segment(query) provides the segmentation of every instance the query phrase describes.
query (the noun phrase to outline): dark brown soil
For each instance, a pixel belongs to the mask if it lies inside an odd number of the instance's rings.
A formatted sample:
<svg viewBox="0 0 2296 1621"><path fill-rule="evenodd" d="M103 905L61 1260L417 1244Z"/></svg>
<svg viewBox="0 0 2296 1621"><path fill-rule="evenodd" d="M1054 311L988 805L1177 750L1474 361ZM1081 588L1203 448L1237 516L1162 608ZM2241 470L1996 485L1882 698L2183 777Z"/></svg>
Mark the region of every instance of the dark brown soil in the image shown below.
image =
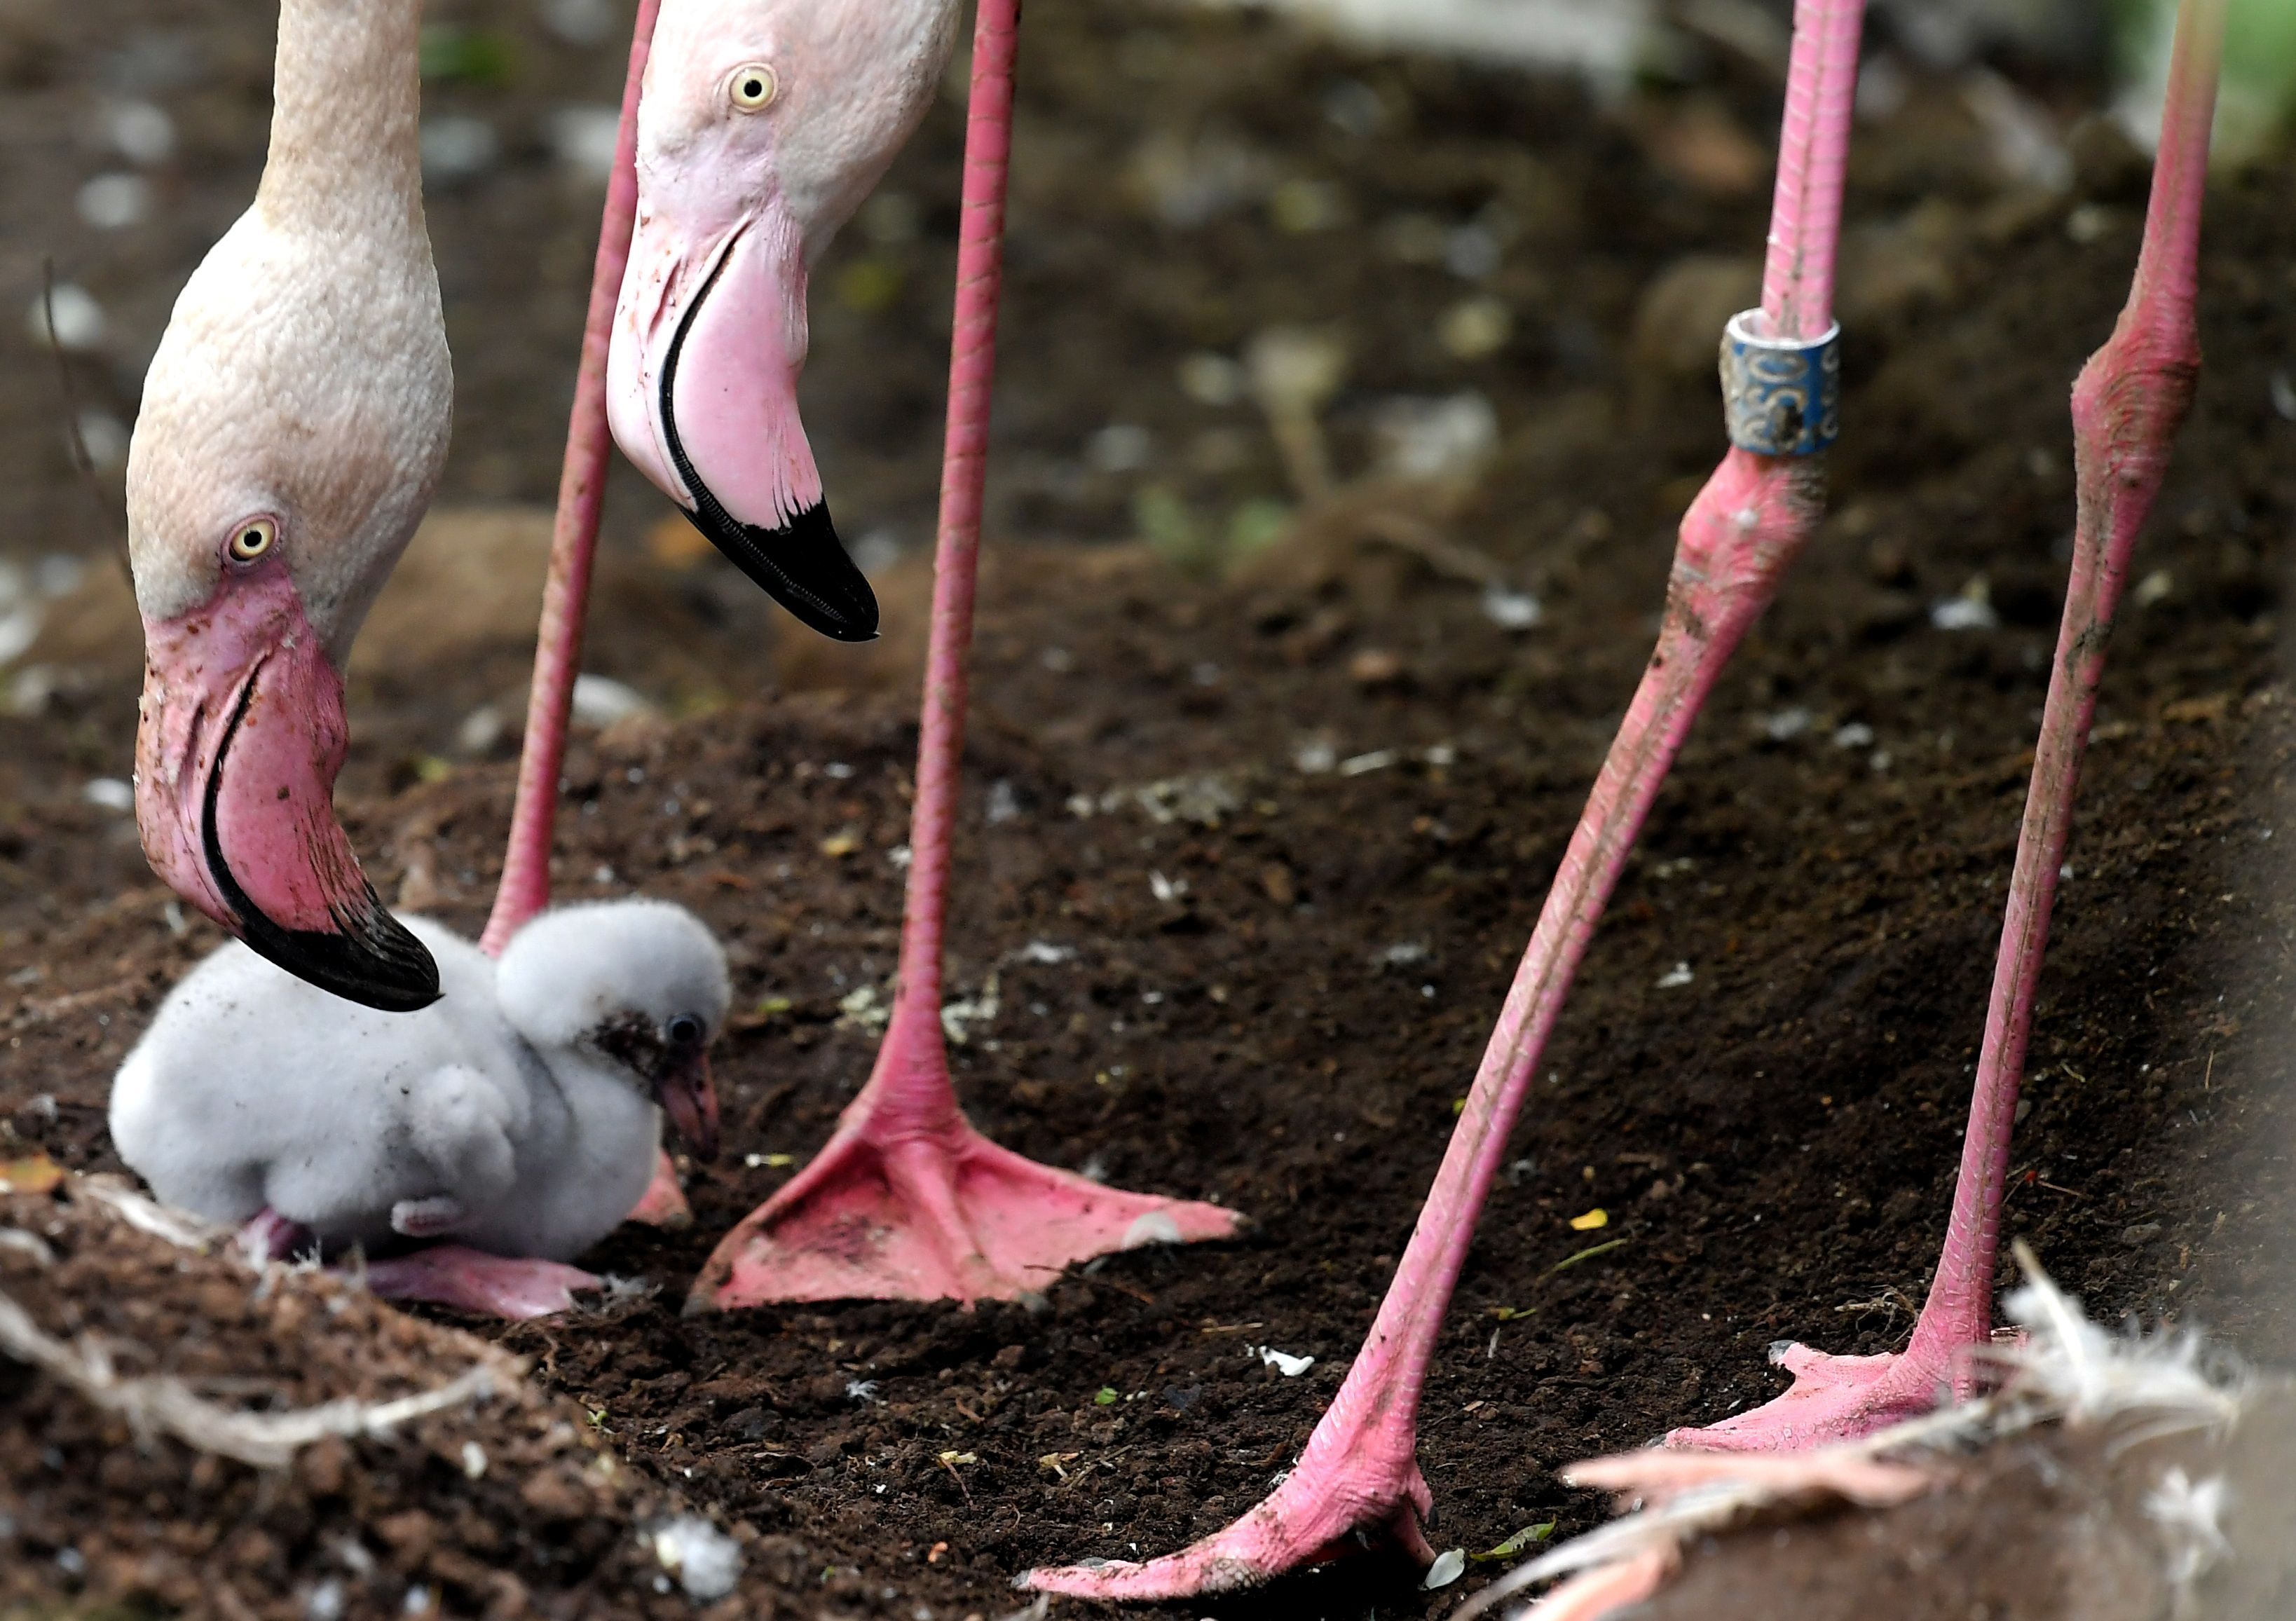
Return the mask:
<svg viewBox="0 0 2296 1621"><path fill-rule="evenodd" d="M1691 102L1761 131L1772 93L1718 65L1704 86L1592 111L1575 92L1459 70L1360 60L1259 24L1050 0L1034 9L951 989L998 1009L955 1055L960 1091L999 1141L1125 1185L1219 1199L1255 1224L1233 1246L1122 1257L1062 1281L1037 1308L868 1305L681 1318L678 1305L712 1240L800 1163L865 1076L873 1037L840 1010L894 960L913 715L914 553L886 581L891 634L849 665L778 651L714 564L684 574L639 544L660 507L618 488L610 544L723 642L713 692L650 663L636 638L610 671L702 713L577 746L559 879L570 896L640 890L697 906L728 940L740 1021L718 1054L728 1157L696 1171L683 1234L625 1229L592 1259L660 1291L566 1323L480 1331L534 1363L651 1491L673 1490L781 1548L751 1564L791 1599L955 1618L1010 1609L1009 1576L1039 1560L1154 1552L1218 1527L1290 1463L1369 1322L1452 1121L1516 955L1649 645L1673 524L1718 448L1712 383L1669 367L1653 277L1759 243L1760 185L1702 190L1669 156ZM1422 1461L1441 1506L1438 1545L1486 1550L1528 1525L1594 1523L1601 1505L1562 1489L1557 1465L1722 1414L1775 1388L1763 1347L1799 1338L1874 1352L1902 1339L1943 1224L2061 586L2071 515L2067 385L2103 340L2135 258L2142 167L2098 145L2075 197L2005 192L1948 85L1869 134L1852 191L1850 422L1820 539L1720 690L1598 937L1488 1212L1426 1389ZM2100 1313L2199 1317L2252 1355L2292 1357L2284 1088L2295 906L2281 861L2296 741L2279 642L2296 430L2275 412L2273 376L2296 349L2296 181L2287 165L2227 180L2212 201L2202 316L2210 365L2119 634L2035 1036L2007 1225ZM88 776L125 774L130 671L61 679L40 713L0 720L0 1158L41 1149L78 1169L118 1168L102 1128L110 1073L167 987L216 938L176 932L123 819L80 798ZM1472 589L1361 536L1366 486L1223 580L1218 557L1056 545L1132 533L1129 503L1159 484L1207 534L1246 499L1286 494L1268 436L1245 409L1195 404L1172 382L1179 356L1231 350L1269 322L1343 329L1356 368L1329 417L1343 472L1362 467L1376 402L1481 390L1503 443L1472 493L1414 511L1541 596L1546 618L1502 630ZM849 530L923 538L931 487L957 118L952 106L889 184L927 207L914 242L855 234L819 278L808 417ZM579 274L545 274L535 244L577 242L595 198L568 196L537 155L433 213L466 392L451 499L546 498ZM499 860L512 774L499 747L450 765L458 718L516 678L516 628L376 680L346 782L345 814L384 891L475 929ZM162 1457L113 1490L105 1437L20 1382L0 1407L0 1453L53 1435L78 1496L0 1504L52 1601L99 1603L120 1587L84 1589L54 1559L78 1538L185 1537L258 1500L333 1527L298 1484ZM1327 180L1357 225L1292 235L1250 200L1184 229L1119 184L1155 130L1245 147L1275 175ZM1496 197L1521 229L1488 286L1380 257L1378 225L1401 212L1465 220ZM538 1604L548 1523L489 1497L423 1501L448 1554L516 1573ZM245 108L142 274L188 263L252 176ZM1309 1577L1221 1613L1432 1612L1403 1573ZM262 1614L334 1571L317 1532L265 1530L234 1591ZM96 82L96 29L124 4L64 20L38 92L61 106ZM1464 362L1432 335L1459 299L1488 292L1514 311L1496 355ZM1108 422L1149 427L1160 460L1121 477L1079 458ZM538 119L544 75L577 71L545 53L498 94L505 122ZM1335 81L1370 86L1387 122L1353 135L1324 116ZM1932 604L1981 583L2000 623L1932 626ZM259 107L261 60L185 90ZM120 1329L210 1332L193 1298ZM362 1453L390 1513L412 1467ZM87 1293L148 1288L74 1251ZM596 1603L637 1605L601 1543ZM0 164L10 199L39 190L29 159ZM1283 1379L1248 1344L1315 1357ZM1592 1240L1567 1224L1596 1206L1611 1224Z"/></svg>
<svg viewBox="0 0 2296 1621"><path fill-rule="evenodd" d="M0 1215L14 1241L0 1248L0 1277L8 1297L53 1339L107 1353L113 1388L164 1381L230 1415L283 1415L350 1400L370 1410L428 1395L462 1375L490 1373L488 1391L406 1424L306 1445L287 1469L258 1470L180 1445L150 1404L107 1412L13 1361L0 1361L11 1436L0 1456L0 1522L11 1555L0 1567L0 1615L206 1613L227 1617L381 1613L682 1617L696 1608L640 1538L675 1520L676 1506L660 1485L621 1466L607 1432L572 1404L524 1382L525 1364L471 1336L402 1314L332 1277L277 1269L259 1280L226 1244L190 1250L135 1226L80 1183L53 1194L0 1194ZM771 1616L821 1576L793 1538L743 1535L746 1579L725 1612ZM885 1614L886 1590L847 1576L820 1581L842 1610Z"/></svg>

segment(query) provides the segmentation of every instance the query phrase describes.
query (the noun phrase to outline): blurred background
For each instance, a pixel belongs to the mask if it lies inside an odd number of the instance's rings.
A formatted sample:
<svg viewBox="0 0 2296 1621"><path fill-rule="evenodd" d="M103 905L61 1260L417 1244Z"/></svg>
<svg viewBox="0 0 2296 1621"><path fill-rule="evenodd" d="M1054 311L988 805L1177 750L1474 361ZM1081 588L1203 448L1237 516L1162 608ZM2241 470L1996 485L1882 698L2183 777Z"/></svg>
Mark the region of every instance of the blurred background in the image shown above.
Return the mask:
<svg viewBox="0 0 2296 1621"><path fill-rule="evenodd" d="M1324 471L1524 474L1523 432L1574 397L1679 395L1703 428L1712 332L1752 289L1791 9L1781 0L1281 0L1274 6L1040 0L1027 45L990 530L1008 539L1082 544L1144 540L1178 569L1221 575L1283 533ZM115 776L135 641L116 569L121 471L142 377L183 280L251 194L265 145L273 8L206 0L0 0L0 351L14 385L0 397L0 708L19 719L94 725L85 765ZM398 771L514 749L520 687L627 37L627 0L436 0L426 45L425 176L459 383L457 432L439 518L455 543L420 547L361 648L361 764ZM1956 296L2004 230L2070 200L2076 234L2133 201L2173 5L2148 0L1876 0L1869 29L1847 276L1852 327ZM817 278L805 408L843 533L891 593L931 533L964 68L958 61L924 136L846 233ZM709 706L759 681L873 683L904 651L821 671L821 649L791 646L774 671L775 618L626 470L608 507L609 585L596 633L590 711ZM2296 79L2296 5L2238 0L2223 150L2236 162L2267 152ZM1711 431L1665 446L1653 489L1702 471ZM1285 433L1286 415L1316 418L1329 449ZM1574 522L1546 491L1544 528Z"/></svg>

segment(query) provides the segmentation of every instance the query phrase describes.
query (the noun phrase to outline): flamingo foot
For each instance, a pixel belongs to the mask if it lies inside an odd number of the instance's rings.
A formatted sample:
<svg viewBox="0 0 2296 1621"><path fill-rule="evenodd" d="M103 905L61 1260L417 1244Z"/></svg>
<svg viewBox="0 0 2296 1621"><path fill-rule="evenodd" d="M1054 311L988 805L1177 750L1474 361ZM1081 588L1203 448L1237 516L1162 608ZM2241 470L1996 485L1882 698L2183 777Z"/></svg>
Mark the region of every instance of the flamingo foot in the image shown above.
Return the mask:
<svg viewBox="0 0 2296 1621"><path fill-rule="evenodd" d="M546 1260L500 1257L458 1245L437 1245L402 1256L366 1263L365 1275L368 1289L378 1297L396 1300L418 1300L514 1321L546 1316L573 1308L573 1292L602 1290L603 1281L580 1269Z"/></svg>
<svg viewBox="0 0 2296 1621"><path fill-rule="evenodd" d="M1117 1191L1079 1175L1041 1166L987 1140L958 1117L922 1135L883 1129L873 1111L846 1124L800 1175L729 1233L706 1264L685 1305L688 1314L777 1301L852 1298L1012 1299L1043 1289L1070 1265L1125 1248L1234 1237L1240 1217L1215 1205Z"/></svg>
<svg viewBox="0 0 2296 1621"><path fill-rule="evenodd" d="M1859 1356L1830 1355L1793 1342L1772 1347L1770 1360L1793 1376L1787 1392L1761 1406L1706 1427L1677 1429L1666 1436L1665 1445L1676 1448L1731 1452L1800 1451L1857 1438L1929 1412L1949 1399L1956 1381L1956 1357L1910 1347L1906 1353Z"/></svg>
<svg viewBox="0 0 2296 1621"><path fill-rule="evenodd" d="M266 1206L239 1228L236 1240L246 1259L259 1269L275 1261L290 1262L301 1254L317 1255L319 1243L311 1231Z"/></svg>
<svg viewBox="0 0 2296 1621"><path fill-rule="evenodd" d="M668 1151L660 1150L654 1176L639 1203L625 1219L631 1222L672 1230L680 1230L693 1225L693 1215Z"/></svg>
<svg viewBox="0 0 2296 1621"><path fill-rule="evenodd" d="M1096 1561L1029 1570L1015 1581L1021 1589L1107 1601L1158 1601L1250 1589L1286 1573L1374 1548L1388 1547L1424 1568L1436 1557L1421 1527L1432 1510L1432 1497L1414 1459L1413 1419L1393 1401L1350 1402L1344 1389L1315 1431L1298 1464L1267 1499L1224 1529L1177 1553L1145 1562Z"/></svg>

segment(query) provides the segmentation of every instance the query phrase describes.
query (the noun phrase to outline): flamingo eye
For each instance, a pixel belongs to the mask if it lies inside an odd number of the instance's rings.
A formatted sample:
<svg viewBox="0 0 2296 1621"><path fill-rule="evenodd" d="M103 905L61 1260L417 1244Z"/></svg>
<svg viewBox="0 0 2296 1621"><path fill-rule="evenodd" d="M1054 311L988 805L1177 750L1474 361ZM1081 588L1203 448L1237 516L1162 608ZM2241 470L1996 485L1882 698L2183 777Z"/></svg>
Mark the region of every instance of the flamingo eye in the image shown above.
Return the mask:
<svg viewBox="0 0 2296 1621"><path fill-rule="evenodd" d="M233 561L244 564L257 561L267 555L277 543L278 536L277 524L268 518L258 518L242 524L234 533L227 545L228 555Z"/></svg>
<svg viewBox="0 0 2296 1621"><path fill-rule="evenodd" d="M727 78L727 94L734 107L742 112L761 111L773 102L777 94L777 78L773 69L765 63L749 63L737 68Z"/></svg>
<svg viewBox="0 0 2296 1621"><path fill-rule="evenodd" d="M692 1046L701 1040L703 1033L703 1023L698 1017L691 1014L680 1014L672 1018L667 1025L665 1033L671 1045L681 1047Z"/></svg>

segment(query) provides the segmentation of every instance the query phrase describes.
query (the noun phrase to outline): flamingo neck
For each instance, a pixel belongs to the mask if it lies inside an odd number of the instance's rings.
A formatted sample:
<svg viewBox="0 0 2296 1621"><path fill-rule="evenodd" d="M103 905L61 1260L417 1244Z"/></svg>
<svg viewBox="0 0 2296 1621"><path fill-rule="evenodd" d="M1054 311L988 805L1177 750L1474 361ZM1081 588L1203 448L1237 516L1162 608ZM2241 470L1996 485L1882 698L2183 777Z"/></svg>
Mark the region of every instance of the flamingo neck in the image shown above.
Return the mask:
<svg viewBox="0 0 2296 1621"><path fill-rule="evenodd" d="M273 224L335 224L354 217L369 230L396 223L422 232L419 122L421 0L283 0L275 63L275 107L268 157L258 203Z"/></svg>

